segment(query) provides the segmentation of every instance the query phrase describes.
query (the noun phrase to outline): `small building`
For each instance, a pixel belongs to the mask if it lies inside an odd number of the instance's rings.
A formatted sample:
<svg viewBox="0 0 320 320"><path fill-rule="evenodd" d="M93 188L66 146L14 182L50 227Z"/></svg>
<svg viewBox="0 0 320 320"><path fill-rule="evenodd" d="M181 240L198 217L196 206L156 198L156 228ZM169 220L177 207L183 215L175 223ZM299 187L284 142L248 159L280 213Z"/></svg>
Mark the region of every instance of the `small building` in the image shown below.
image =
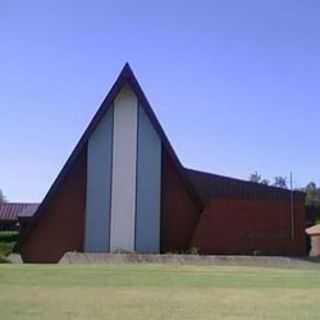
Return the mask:
<svg viewBox="0 0 320 320"><path fill-rule="evenodd" d="M309 237L310 237L311 241L311 247L310 256L320 256L320 224L317 224L306 229L306 232Z"/></svg>
<svg viewBox="0 0 320 320"><path fill-rule="evenodd" d="M37 208L38 208L39 204L35 203L23 203L9 202L5 202L0 205L0 230L13 231L19 229L20 220L19 218L22 214L23 218L23 222L25 226L30 220Z"/></svg>
<svg viewBox="0 0 320 320"><path fill-rule="evenodd" d="M201 254L252 254L301 256L306 254L305 239L304 193L291 191L185 168L175 152L128 63L124 68L77 144L31 220L31 226L22 233L15 250L20 250L24 262L57 262L67 251L90 252L112 252L120 250L143 253L187 252L195 247Z"/></svg>

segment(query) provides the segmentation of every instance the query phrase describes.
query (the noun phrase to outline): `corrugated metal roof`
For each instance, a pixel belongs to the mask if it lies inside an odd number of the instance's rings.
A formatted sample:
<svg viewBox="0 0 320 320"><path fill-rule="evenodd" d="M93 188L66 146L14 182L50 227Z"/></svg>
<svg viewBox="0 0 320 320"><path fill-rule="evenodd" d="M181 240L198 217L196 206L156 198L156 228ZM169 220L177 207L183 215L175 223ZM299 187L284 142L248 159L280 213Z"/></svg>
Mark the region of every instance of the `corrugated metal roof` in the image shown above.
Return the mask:
<svg viewBox="0 0 320 320"><path fill-rule="evenodd" d="M31 204L27 204L29 205L25 207L22 211L18 213L18 217L20 218L20 217L24 218L22 217L32 217L36 210L38 209L39 205L40 204L33 203L29 203Z"/></svg>
<svg viewBox="0 0 320 320"><path fill-rule="evenodd" d="M0 204L0 220L13 221L17 220L18 216L20 216L21 213L25 216L32 216L37 208L39 204L35 203L11 203L10 202L6 203Z"/></svg>

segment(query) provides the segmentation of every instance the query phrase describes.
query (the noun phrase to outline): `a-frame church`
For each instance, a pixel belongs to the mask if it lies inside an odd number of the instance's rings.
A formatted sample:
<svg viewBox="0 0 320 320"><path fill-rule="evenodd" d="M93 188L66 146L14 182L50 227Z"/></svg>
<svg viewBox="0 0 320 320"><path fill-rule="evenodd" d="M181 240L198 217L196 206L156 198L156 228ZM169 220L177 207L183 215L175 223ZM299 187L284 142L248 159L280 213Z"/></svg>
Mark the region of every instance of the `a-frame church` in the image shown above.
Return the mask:
<svg viewBox="0 0 320 320"><path fill-rule="evenodd" d="M28 229L21 235L16 248L21 254L25 262L57 262L67 251L92 252L107 252L124 251L146 253L185 252L195 247L201 254L250 254L259 253L269 255L305 255L304 224L304 194L194 170L187 169L182 165L163 130L130 67L127 63L73 151L36 212Z"/></svg>

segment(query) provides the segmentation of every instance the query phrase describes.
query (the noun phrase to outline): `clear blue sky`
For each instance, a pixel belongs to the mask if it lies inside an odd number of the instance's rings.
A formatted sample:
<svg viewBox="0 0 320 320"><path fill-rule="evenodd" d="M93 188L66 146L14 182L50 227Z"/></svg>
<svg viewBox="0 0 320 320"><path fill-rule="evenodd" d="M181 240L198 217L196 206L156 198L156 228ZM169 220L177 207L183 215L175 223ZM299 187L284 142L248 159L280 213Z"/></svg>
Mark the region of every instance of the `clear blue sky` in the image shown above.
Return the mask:
<svg viewBox="0 0 320 320"><path fill-rule="evenodd" d="M293 169L296 186L301 186L312 180L320 183L319 159L320 92L319 88L320 70L320 2L316 0L231 1L20 1L1 0L0 8L0 187L10 201L40 201L44 196L126 61L130 63L179 157L186 166L225 175L244 178L256 170L269 180L278 175L287 175Z"/></svg>

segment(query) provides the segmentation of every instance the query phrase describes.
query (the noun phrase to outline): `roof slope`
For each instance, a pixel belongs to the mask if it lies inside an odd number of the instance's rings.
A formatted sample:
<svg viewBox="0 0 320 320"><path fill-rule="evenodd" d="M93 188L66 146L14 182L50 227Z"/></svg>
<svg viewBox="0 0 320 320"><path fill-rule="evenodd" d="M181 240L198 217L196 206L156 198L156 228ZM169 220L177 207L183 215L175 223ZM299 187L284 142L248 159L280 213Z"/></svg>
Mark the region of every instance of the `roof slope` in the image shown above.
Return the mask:
<svg viewBox="0 0 320 320"><path fill-rule="evenodd" d="M17 220L18 216L19 216L25 212L29 215L27 216L32 216L38 207L40 205L36 203L18 203L6 202L0 205L0 220L13 221Z"/></svg>
<svg viewBox="0 0 320 320"><path fill-rule="evenodd" d="M232 198L251 199L276 200L289 199L291 192L290 190L275 187L243 180L223 176L199 171L190 169L184 169L202 202L204 203L213 198ZM304 200L305 194L302 192L294 191L295 198Z"/></svg>

